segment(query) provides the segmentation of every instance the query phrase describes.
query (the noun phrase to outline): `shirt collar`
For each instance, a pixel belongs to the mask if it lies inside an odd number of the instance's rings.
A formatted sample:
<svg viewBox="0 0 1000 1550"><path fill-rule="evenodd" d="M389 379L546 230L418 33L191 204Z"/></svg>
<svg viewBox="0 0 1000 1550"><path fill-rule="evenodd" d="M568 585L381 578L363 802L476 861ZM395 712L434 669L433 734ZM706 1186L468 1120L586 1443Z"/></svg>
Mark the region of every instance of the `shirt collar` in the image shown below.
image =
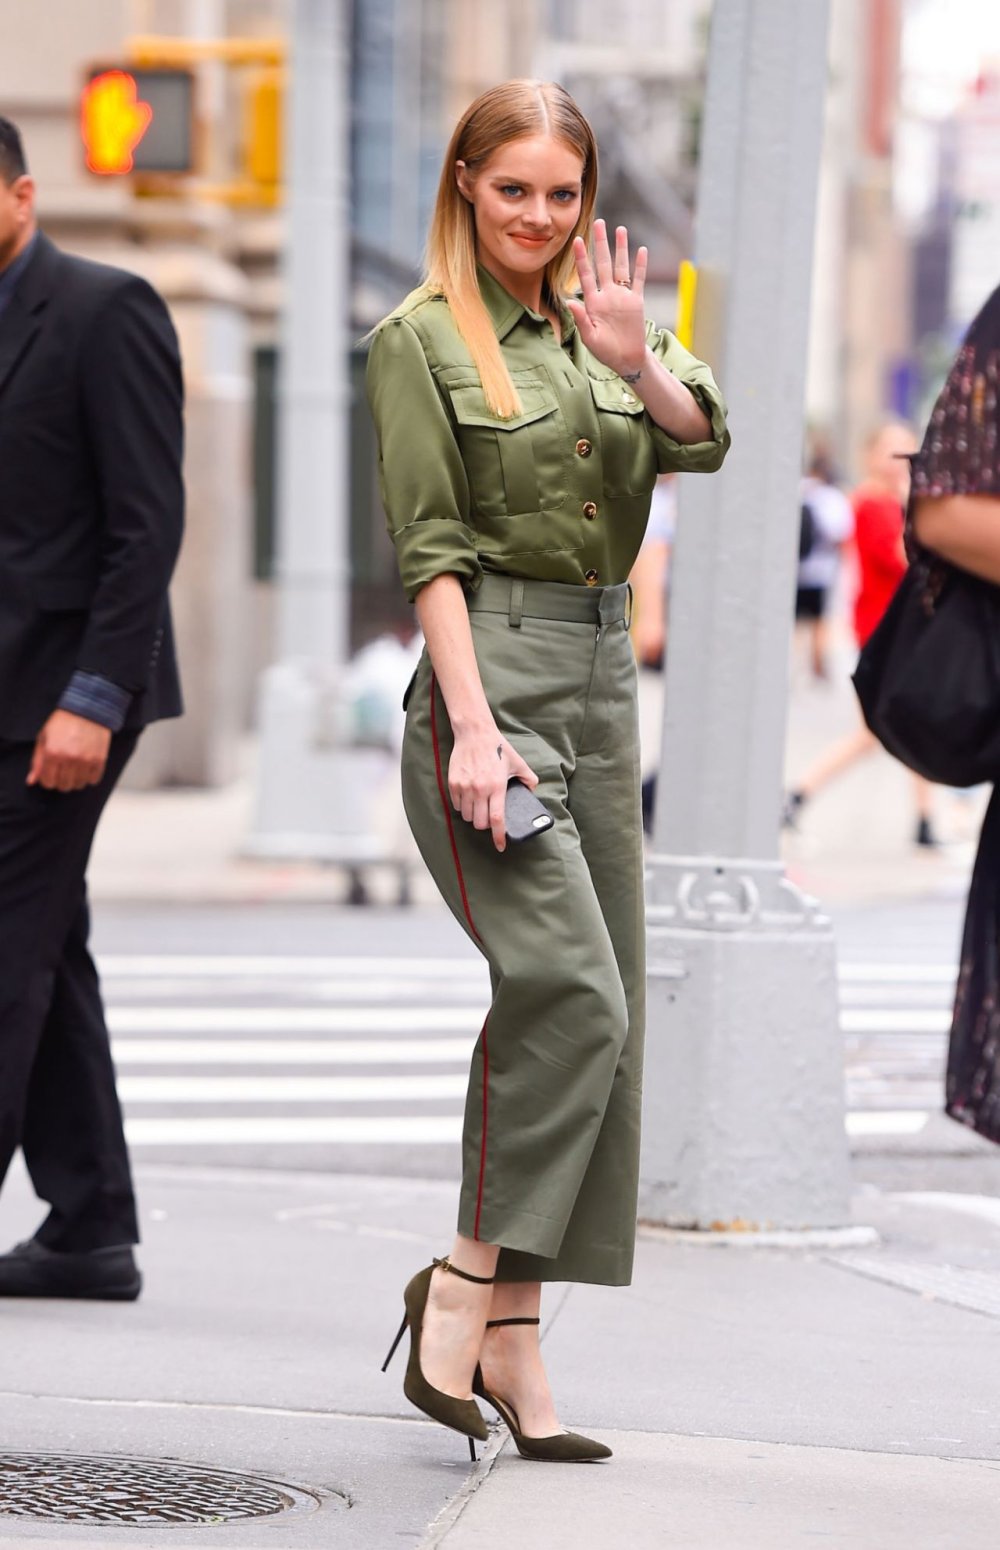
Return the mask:
<svg viewBox="0 0 1000 1550"><path fill-rule="evenodd" d="M35 233L24 248L17 256L0 274L0 296L6 301L12 295L23 273L29 264L37 243L37 233Z"/></svg>
<svg viewBox="0 0 1000 1550"><path fill-rule="evenodd" d="M539 326L548 321L539 313L529 308L512 296L490 272L481 265L477 265L477 275L481 295L495 329L499 341L503 341L521 319L527 317ZM562 342L566 342L575 333L575 322L562 301L557 299L560 314Z"/></svg>

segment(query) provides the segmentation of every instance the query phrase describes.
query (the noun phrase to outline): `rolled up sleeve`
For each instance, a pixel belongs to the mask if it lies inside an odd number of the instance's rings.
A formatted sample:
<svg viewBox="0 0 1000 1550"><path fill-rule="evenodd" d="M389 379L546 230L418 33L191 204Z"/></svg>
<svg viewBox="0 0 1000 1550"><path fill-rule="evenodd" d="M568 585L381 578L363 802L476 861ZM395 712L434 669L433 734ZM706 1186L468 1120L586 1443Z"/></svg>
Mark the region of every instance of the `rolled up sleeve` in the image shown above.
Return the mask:
<svg viewBox="0 0 1000 1550"><path fill-rule="evenodd" d="M673 334L650 323L647 327L647 342L659 361L692 392L711 425L711 439L689 444L677 441L650 419L659 472L713 472L721 466L730 445L726 405L709 367L684 348Z"/></svg>
<svg viewBox="0 0 1000 1550"><path fill-rule="evenodd" d="M475 590L482 577L474 529L470 522L470 489L454 430L418 332L404 316L384 322L372 340L367 367L367 391L378 437L380 490L405 592L410 601L436 576L452 572Z"/></svg>

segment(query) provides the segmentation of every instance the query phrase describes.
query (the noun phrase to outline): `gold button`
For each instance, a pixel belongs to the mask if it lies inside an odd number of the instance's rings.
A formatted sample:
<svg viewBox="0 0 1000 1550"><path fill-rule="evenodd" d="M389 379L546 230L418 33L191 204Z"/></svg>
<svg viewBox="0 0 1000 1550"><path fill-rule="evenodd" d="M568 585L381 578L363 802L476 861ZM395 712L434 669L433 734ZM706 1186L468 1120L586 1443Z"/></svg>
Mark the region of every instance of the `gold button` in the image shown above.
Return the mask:
<svg viewBox="0 0 1000 1550"><path fill-rule="evenodd" d="M585 518L589 520L594 520L598 514L598 506L592 501L587 501L582 508L582 513Z"/></svg>
<svg viewBox="0 0 1000 1550"><path fill-rule="evenodd" d="M585 574L585 579L588 586L593 586L599 581L599 575L596 569L589 569Z"/></svg>
<svg viewBox="0 0 1000 1550"><path fill-rule="evenodd" d="M576 444L575 450L578 455L584 458L590 457L593 449L591 441L585 439L579 439Z"/></svg>

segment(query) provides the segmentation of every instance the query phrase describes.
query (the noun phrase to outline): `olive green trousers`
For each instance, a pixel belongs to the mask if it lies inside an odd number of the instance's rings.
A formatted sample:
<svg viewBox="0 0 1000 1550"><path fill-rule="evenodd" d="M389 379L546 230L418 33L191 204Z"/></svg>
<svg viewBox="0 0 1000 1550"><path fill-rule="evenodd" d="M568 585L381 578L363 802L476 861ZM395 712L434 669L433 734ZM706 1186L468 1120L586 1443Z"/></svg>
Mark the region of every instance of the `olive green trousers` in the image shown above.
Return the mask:
<svg viewBox="0 0 1000 1550"><path fill-rule="evenodd" d="M489 962L494 998L473 1054L465 1113L459 1233L501 1246L498 1279L629 1283L636 1223L645 997L642 842L634 660L626 626L627 587L590 588L489 576L468 600L476 654L486 696L500 729L539 777L538 795L555 818L554 828L498 854L488 831L477 831L453 809L446 783L454 736L426 651L409 694L402 762L403 796L408 819L421 853L446 903Z"/></svg>

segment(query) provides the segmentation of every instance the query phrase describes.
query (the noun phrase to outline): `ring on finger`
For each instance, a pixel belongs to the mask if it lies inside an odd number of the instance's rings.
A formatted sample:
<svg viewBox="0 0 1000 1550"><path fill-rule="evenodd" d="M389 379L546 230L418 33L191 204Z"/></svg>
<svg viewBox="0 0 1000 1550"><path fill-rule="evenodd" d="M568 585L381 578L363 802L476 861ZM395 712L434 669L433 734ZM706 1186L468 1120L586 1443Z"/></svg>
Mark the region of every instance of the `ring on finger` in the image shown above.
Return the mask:
<svg viewBox="0 0 1000 1550"><path fill-rule="evenodd" d="M614 283L625 288L631 289L632 285L631 280L625 279L615 279Z"/></svg>

